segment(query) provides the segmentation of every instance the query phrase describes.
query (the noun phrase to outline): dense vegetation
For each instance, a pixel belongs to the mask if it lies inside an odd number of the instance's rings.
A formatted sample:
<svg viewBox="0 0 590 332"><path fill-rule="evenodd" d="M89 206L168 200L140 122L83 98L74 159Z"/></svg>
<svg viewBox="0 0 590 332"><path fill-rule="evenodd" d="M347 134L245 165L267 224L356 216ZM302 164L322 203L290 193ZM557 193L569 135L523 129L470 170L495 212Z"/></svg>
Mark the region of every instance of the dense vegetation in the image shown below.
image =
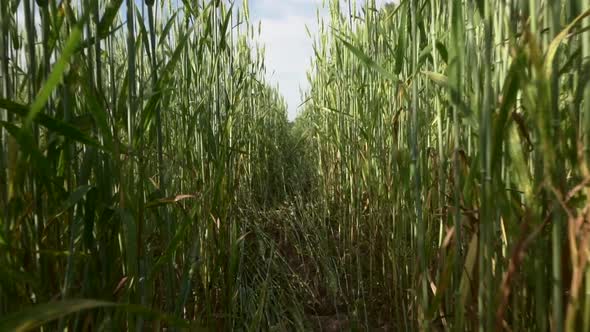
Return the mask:
<svg viewBox="0 0 590 332"><path fill-rule="evenodd" d="M261 50L255 44L256 29L248 22L248 12L235 10L221 1L162 1L128 2L118 1L71 1L2 1L1 65L2 69L2 142L0 149L2 230L0 234L1 298L0 316L50 301L81 298L142 305L138 307L100 310L59 320L52 328L91 329L118 329L126 323L142 331L149 316L135 313L149 307L173 317L209 324L214 320L223 326L260 324L273 319L264 317L269 295L263 295L271 276L267 262L273 254L269 241L259 235L261 226L248 217L250 207L263 208L284 200L294 180L286 167L290 142L284 101L273 88L264 83L265 66ZM84 302L71 302L67 307L85 306ZM260 241L247 241L247 233ZM25 13L17 16L20 7Z"/></svg>
<svg viewBox="0 0 590 332"><path fill-rule="evenodd" d="M309 130L310 152L321 179L318 184L329 220L336 224L339 270L347 271L338 291L359 299L354 308L359 312L374 312L380 304L400 329L511 330L589 331L590 323L590 270L587 266L590 223L589 177L590 145L590 36L588 29L590 1L517 1L405 0L380 12L367 7L361 14L352 7L331 3L331 17L316 42L308 105L301 119Z"/></svg>
<svg viewBox="0 0 590 332"><path fill-rule="evenodd" d="M0 8L0 330L124 330L158 330L164 327L194 330L483 330L590 331L590 270L588 266L590 223L590 0L405 0L377 9L372 0L360 7L352 1L328 1L329 21L320 20L302 113L294 124L287 121L285 101L265 80L264 50L256 44L257 29L249 22L247 3L239 6L220 0L179 1L87 0L74 1L6 0Z"/></svg>

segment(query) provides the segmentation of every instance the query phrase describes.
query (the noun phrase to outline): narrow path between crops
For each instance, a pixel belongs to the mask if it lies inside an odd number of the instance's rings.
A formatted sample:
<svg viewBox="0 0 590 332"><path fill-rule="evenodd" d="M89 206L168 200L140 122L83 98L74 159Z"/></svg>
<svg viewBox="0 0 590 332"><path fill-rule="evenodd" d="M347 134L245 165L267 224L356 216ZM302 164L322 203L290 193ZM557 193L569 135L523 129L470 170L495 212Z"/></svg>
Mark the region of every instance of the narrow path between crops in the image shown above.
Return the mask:
<svg viewBox="0 0 590 332"><path fill-rule="evenodd" d="M260 228L256 238L266 238L270 247L276 250L272 264L276 266L274 280L281 289L274 291L290 293L282 306L299 306L304 318L304 326L315 331L343 331L356 330L391 331L394 326L389 313L391 303L380 293L371 293L367 290L360 294L358 287L359 280L353 271L354 260L352 251L343 244L338 233L338 221L325 218L322 214L321 206L313 194L292 195L277 207L266 210L251 211L247 213L252 220L256 220ZM364 248L358 247L359 253ZM285 325L286 328L293 325Z"/></svg>

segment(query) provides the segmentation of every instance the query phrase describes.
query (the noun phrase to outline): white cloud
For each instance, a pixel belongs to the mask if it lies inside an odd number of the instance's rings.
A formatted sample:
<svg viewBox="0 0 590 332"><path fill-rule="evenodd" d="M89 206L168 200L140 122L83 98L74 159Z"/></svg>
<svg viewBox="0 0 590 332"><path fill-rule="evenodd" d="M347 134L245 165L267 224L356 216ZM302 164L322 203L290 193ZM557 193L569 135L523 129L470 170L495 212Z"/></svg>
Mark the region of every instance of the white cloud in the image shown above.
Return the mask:
<svg viewBox="0 0 590 332"><path fill-rule="evenodd" d="M266 59L267 74L270 80L279 84L279 88L286 100L289 106L289 118L292 119L296 116L296 108L300 101L299 88L306 85L306 72L310 58L313 53L312 46L312 41L307 35L305 31L305 25L311 27L315 25L315 19L312 17L294 16L288 16L283 18L262 20L262 30L259 38L262 43L266 45Z"/></svg>
<svg viewBox="0 0 590 332"><path fill-rule="evenodd" d="M267 76L271 83L278 83L280 92L285 98L288 104L289 119L294 119L299 111L297 107L301 102L300 89L306 90L308 86L306 75L313 52L312 45L313 41L307 34L305 27L307 26L314 37L318 32L317 16L317 8L322 6L325 0L249 0L251 20L255 24L262 22L262 30L258 40L266 46L266 59ZM325 18L329 17L327 9L320 10L320 15ZM376 4L380 6L392 0L376 0ZM363 1L357 0L360 5Z"/></svg>

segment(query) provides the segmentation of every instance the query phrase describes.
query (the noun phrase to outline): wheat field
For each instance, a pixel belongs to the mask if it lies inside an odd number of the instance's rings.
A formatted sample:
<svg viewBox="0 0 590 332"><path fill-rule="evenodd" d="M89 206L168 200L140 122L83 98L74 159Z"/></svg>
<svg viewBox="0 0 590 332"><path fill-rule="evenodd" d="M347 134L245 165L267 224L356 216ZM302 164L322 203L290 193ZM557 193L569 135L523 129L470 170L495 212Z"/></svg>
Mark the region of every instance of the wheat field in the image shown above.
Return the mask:
<svg viewBox="0 0 590 332"><path fill-rule="evenodd" d="M322 0L329 16L317 15L318 34L310 37L314 52L307 74L309 88L302 93L299 117L289 122L286 101L268 79L264 45L259 42L262 27L250 19L248 0L2 0L0 7L0 331L220 331L590 331L590 0L400 0L378 7L374 0Z"/></svg>

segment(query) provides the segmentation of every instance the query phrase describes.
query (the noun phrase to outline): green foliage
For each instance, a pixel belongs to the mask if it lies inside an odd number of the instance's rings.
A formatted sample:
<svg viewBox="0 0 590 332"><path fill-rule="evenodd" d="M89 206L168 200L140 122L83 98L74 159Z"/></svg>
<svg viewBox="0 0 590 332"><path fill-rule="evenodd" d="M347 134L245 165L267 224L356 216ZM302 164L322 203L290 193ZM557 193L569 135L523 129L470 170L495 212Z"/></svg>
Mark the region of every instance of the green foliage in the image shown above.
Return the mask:
<svg viewBox="0 0 590 332"><path fill-rule="evenodd" d="M583 291L588 283L588 259L579 254L588 250L589 180L587 145L590 129L587 121L590 101L582 99L581 90L590 91L586 73L589 60L577 58L578 50L585 46L590 53L587 28L588 1L540 1L509 2L492 0L469 2L457 0L409 0L385 6L380 13L370 9L374 3L369 0L362 10L330 1L330 22L322 25L314 44L315 56L309 76L311 88L304 97L308 101L300 119L318 180L316 185L326 218L337 221L330 230L338 240L337 270L346 271L340 278L348 308L368 330L375 315L391 319L395 330L581 330L583 320L589 327L590 299ZM383 310L377 303L393 304Z"/></svg>
<svg viewBox="0 0 590 332"><path fill-rule="evenodd" d="M255 206L269 210L285 201L296 180L288 171L296 168L288 152L292 143L285 102L275 89L266 84L262 51L253 46L257 37L246 17L234 8L216 0L192 2L189 9L175 8L177 1L137 2L137 10L126 11L138 31L132 34L121 13L122 1L43 2L43 11L31 0L24 0L26 16L34 19L33 11L41 14L42 22L50 27L46 35L39 25L27 23L24 30L16 28L16 10L0 13L7 18L0 27L1 112L0 155L0 266L0 313L2 329L32 329L42 326L52 330L148 329L160 326L242 328L255 320L258 327L274 325L281 317L269 315L276 291L268 281L263 288L252 277L258 267L270 282L269 262L253 266L245 276L245 260L262 254L244 245L244 237L260 226L250 223L241 210ZM235 295L248 289L264 292L266 300L257 297L235 301Z"/></svg>

